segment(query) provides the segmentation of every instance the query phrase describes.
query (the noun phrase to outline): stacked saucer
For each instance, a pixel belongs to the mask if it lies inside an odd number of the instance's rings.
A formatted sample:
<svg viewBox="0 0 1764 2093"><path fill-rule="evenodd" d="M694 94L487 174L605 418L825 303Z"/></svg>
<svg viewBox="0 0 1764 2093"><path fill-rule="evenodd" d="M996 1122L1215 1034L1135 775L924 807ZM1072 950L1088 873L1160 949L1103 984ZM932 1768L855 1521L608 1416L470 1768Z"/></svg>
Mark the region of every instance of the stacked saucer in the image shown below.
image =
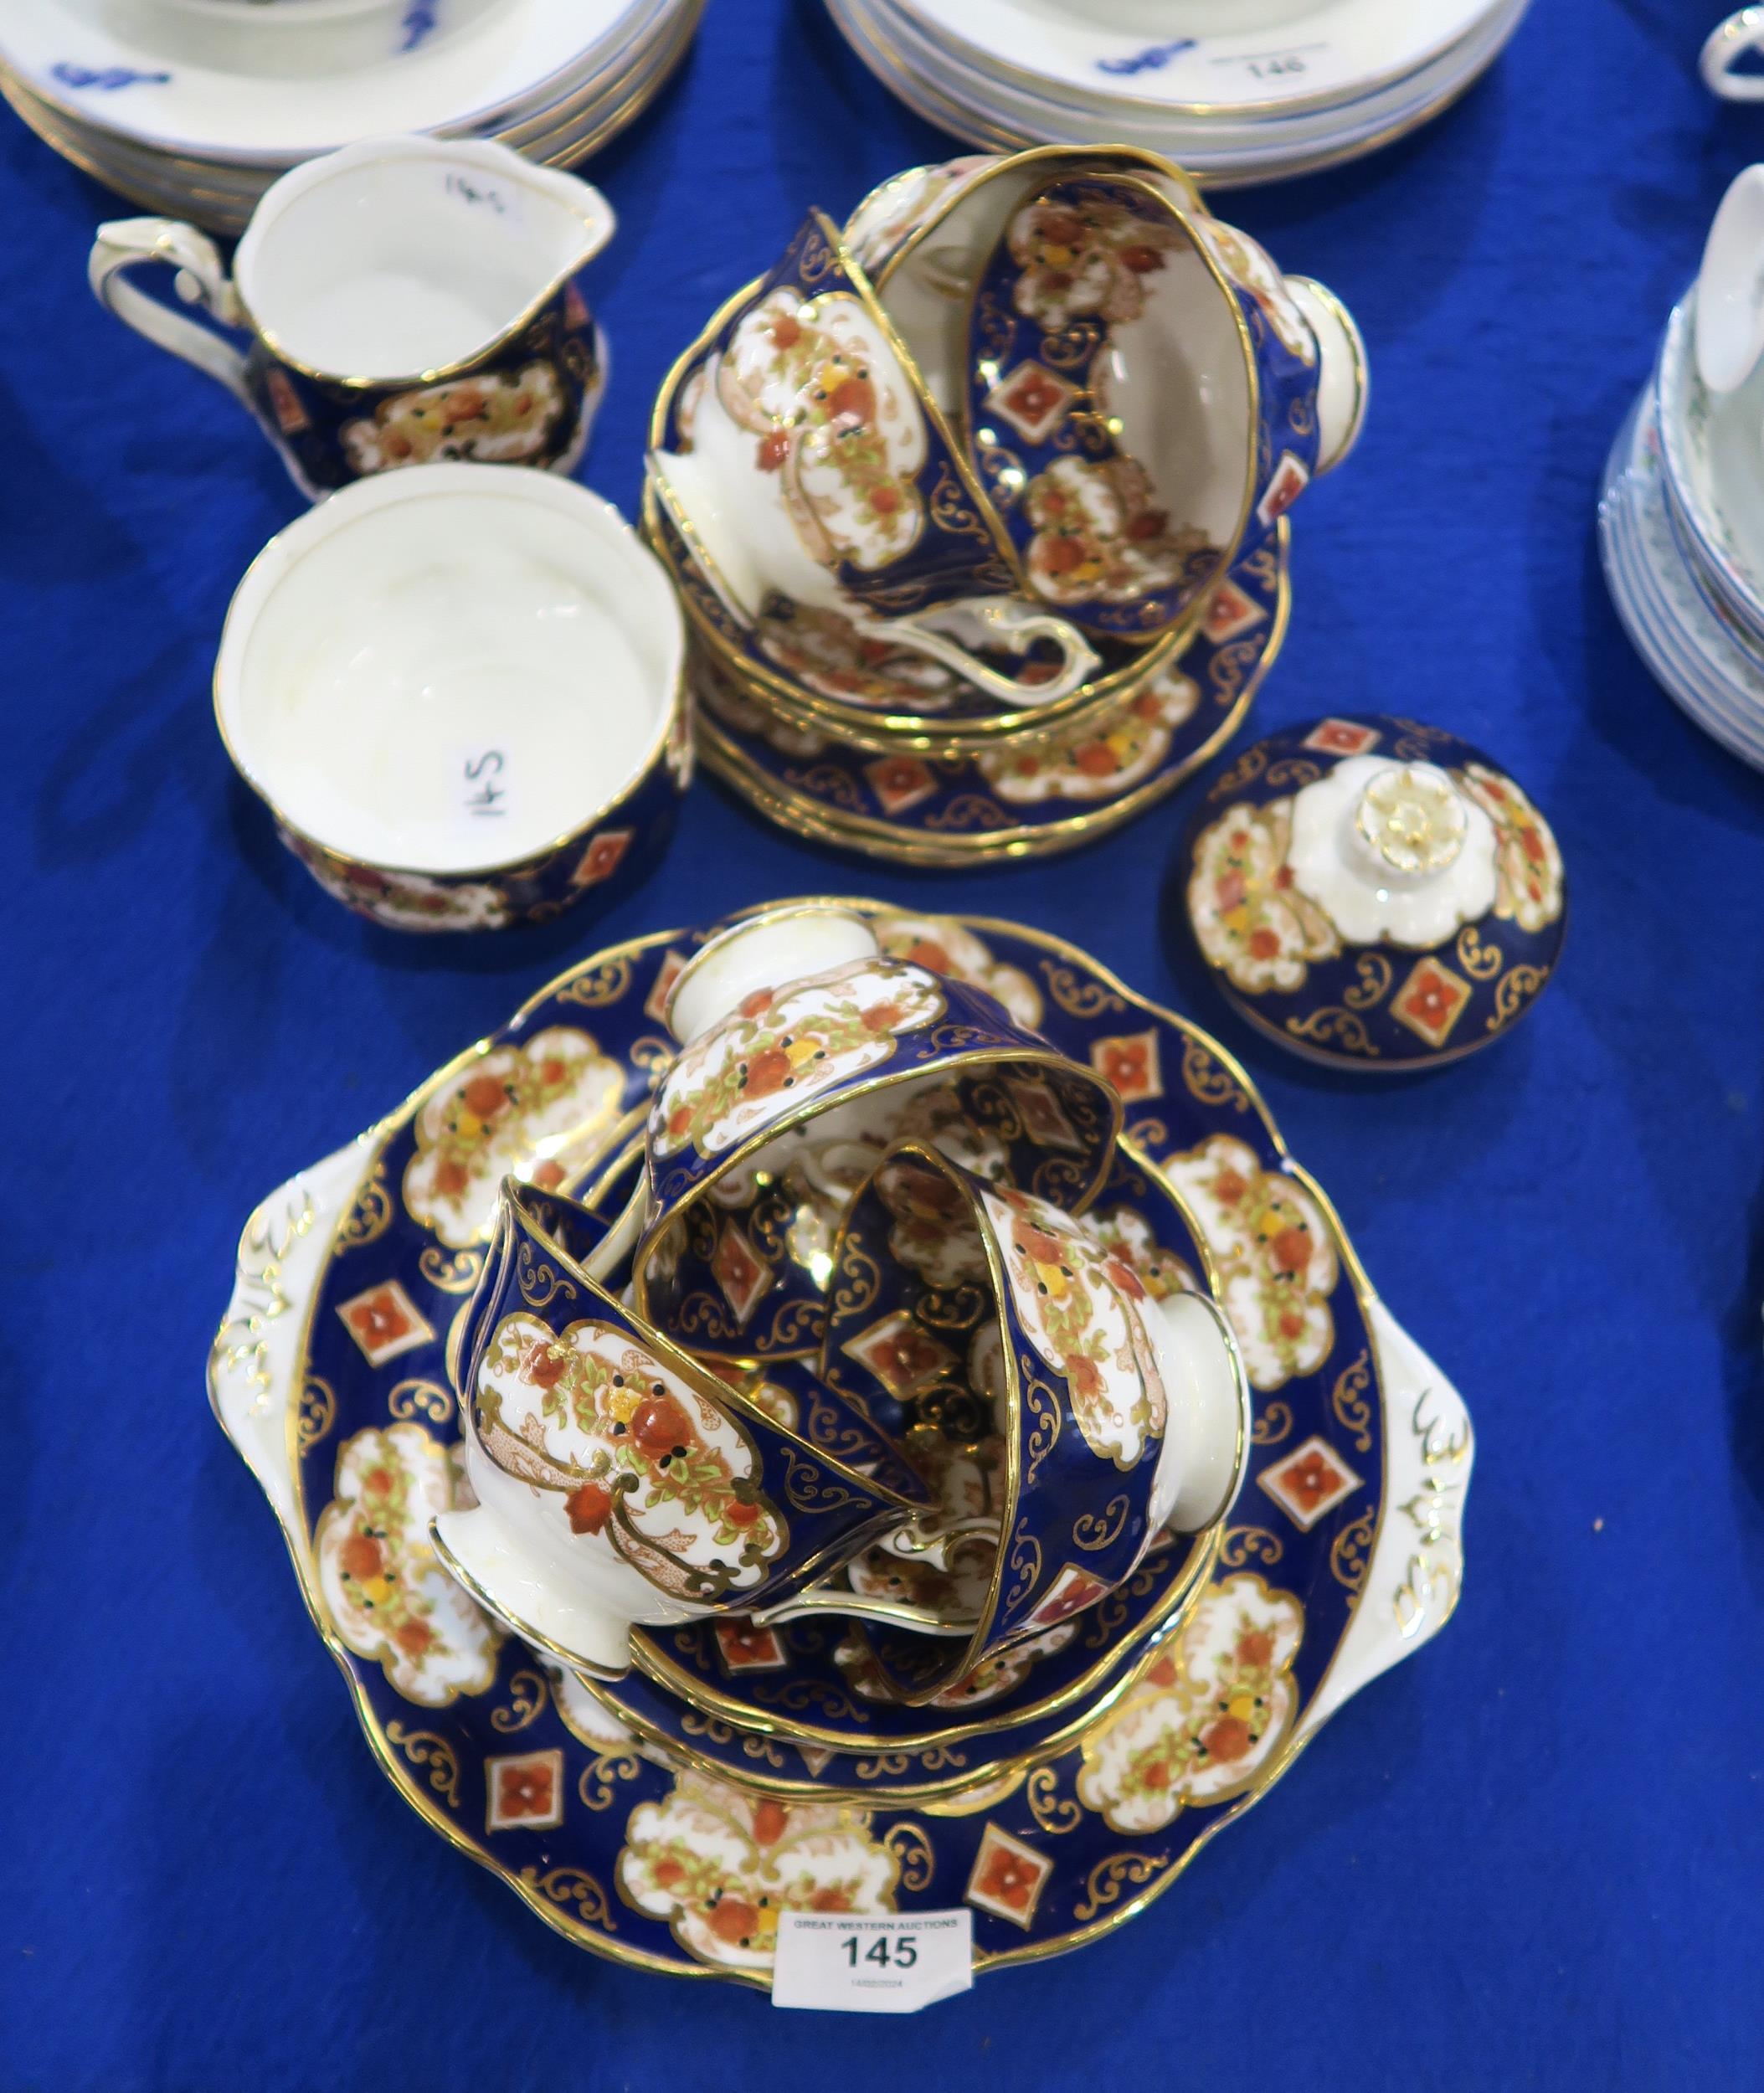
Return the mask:
<svg viewBox="0 0 1764 2093"><path fill-rule="evenodd" d="M1175 163L1133 147L1051 147L912 169L879 187L840 229L813 216L774 271L727 301L667 377L654 413L645 523L689 611L702 750L707 765L768 818L797 833L897 861L947 866L1051 853L1086 841L1164 799L1233 733L1284 636L1288 509L1311 479L1347 455L1366 404L1365 353L1349 315L1320 285L1283 275L1256 243L1210 215Z"/></svg>
<svg viewBox="0 0 1764 2093"><path fill-rule="evenodd" d="M1528 0L1437 0L1420 8L1399 0L1189 0L1159 8L1131 0L826 0L834 20L868 68L916 112L961 137L994 149L1036 141L1135 144L1171 155L1205 183L1229 186L1284 178L1345 162L1395 140L1443 111L1490 64L1518 27Z"/></svg>
<svg viewBox="0 0 1764 2093"><path fill-rule="evenodd" d="M132 0L118 10L78 10L63 0L5 0L0 6L0 90L28 126L75 165L142 206L225 233L239 232L264 189L288 167L358 139L404 132L500 141L548 165L576 165L639 113L657 92L687 47L703 0Z"/></svg>
<svg viewBox="0 0 1764 2093"><path fill-rule="evenodd" d="M1756 281L1756 258L1764 226L1764 168L1750 168L1736 181L1713 226L1698 284L1671 313L1652 379L1627 419L1609 458L1599 512L1604 567L1615 604L1637 650L1667 692L1698 725L1746 762L1764 769L1764 306Z"/></svg>

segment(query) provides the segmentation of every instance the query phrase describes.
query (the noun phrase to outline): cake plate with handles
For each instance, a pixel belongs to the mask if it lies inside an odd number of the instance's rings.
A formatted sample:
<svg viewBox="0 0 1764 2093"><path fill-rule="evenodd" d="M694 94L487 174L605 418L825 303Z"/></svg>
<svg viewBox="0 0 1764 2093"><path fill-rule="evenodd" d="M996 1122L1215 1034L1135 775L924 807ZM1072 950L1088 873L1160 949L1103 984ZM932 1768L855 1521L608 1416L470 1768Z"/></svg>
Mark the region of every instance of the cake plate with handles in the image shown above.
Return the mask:
<svg viewBox="0 0 1764 2093"><path fill-rule="evenodd" d="M1117 1084L1139 1150L1185 1185L1258 1387L1252 1473L1202 1588L1133 1684L1048 1760L912 1806L865 1807L773 1791L637 1735L576 1678L499 1634L445 1574L427 1544L428 1520L454 1499L457 1424L443 1351L480 1265L486 1195L510 1167L544 1183L576 1182L637 1123L670 1048L657 1017L658 990L705 933L667 933L605 950L552 985L364 1136L273 1193L246 1225L231 1304L209 1359L210 1401L281 1522L313 1621L342 1668L373 1751L405 1800L571 1939L615 1961L768 1984L779 1911L973 1909L977 1968L1036 1958L1082 1944L1143 1910L1216 1831L1256 1800L1349 1695L1438 1631L1457 1601L1473 1439L1461 1400L1376 1297L1322 1192L1290 1158L1241 1069L1202 1032L1133 993L1083 953L1041 933L989 919L903 918L862 902L887 944L980 984Z"/></svg>

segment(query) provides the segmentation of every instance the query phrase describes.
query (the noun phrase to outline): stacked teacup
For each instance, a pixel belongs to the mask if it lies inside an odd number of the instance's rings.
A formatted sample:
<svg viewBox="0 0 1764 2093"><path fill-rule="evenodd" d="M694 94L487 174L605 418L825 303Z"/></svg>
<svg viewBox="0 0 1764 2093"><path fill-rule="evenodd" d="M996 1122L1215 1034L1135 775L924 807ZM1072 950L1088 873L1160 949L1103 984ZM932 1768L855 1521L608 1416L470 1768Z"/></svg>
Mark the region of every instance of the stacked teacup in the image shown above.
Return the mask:
<svg viewBox="0 0 1764 2093"><path fill-rule="evenodd" d="M706 943L661 998L678 1050L661 1074L643 1134L579 1200L509 1180L478 1285L451 1339L473 1504L436 1520L435 1540L453 1574L515 1633L588 1677L623 1677L636 1627L746 1620L759 1632L811 1615L864 1627L870 1694L908 1706L959 1707L965 1682L1107 1600L1171 1536L1216 1532L1238 1489L1249 1445L1247 1383L1232 1327L1205 1290L1155 1298L1084 1212L1116 1166L1122 1108L1107 1082L1017 1023L986 993L882 952L865 919L834 903L768 910Z"/></svg>
<svg viewBox="0 0 1764 2093"><path fill-rule="evenodd" d="M1321 285L1282 275L1257 244L1210 216L1180 169L1139 150L1048 148L908 171L867 198L843 229L811 213L774 270L725 303L665 382L654 418L645 522L692 614L707 760L762 810L788 825L878 854L931 861L1067 847L1162 797L1219 742L1213 717L1146 762L1147 730L1185 724L1196 712L1201 661L1258 626L1253 662L1265 666L1283 616L1284 514L1310 481L1346 455L1366 404L1365 354L1349 315ZM1242 650L1218 685L1227 710L1251 681ZM1018 808L1022 820L963 817L982 805Z"/></svg>
<svg viewBox="0 0 1764 2093"><path fill-rule="evenodd" d="M1599 517L1605 568L1615 604L1637 649L1664 689L1695 723L1744 760L1764 769L1764 164L1746 169L1732 184L1713 224L1698 280L1670 315L1652 379L1630 411L1608 460Z"/></svg>

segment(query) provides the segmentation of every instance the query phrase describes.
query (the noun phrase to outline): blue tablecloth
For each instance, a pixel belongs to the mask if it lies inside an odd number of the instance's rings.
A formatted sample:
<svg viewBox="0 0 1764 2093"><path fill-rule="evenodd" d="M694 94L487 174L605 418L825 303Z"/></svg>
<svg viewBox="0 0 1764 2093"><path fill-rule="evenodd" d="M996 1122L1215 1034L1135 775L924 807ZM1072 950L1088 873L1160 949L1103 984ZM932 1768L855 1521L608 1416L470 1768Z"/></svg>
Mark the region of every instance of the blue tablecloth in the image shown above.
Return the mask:
<svg viewBox="0 0 1764 2093"><path fill-rule="evenodd" d="M1486 746L1546 807L1567 856L1575 915L1560 982L1512 1043L1431 1079L1381 1088L1312 1072L1245 1036L1182 954L1165 875L1178 814L1167 808L1083 856L1038 868L925 877L841 861L789 841L701 784L665 867L600 922L589 906L543 932L433 942L371 932L319 893L232 775L211 722L208 676L228 595L252 554L301 505L266 447L213 386L102 315L82 281L90 228L115 203L8 119L2 125L0 617L5 669L6 1397L0 1452L0 2089L383 2089L1031 2086L1755 2087L1763 2076L1764 1423L1761 1423L1764 785L1684 723L1630 656L1604 594L1592 528L1598 469L1728 177L1764 143L1764 115L1719 111L1694 78L1712 0L1543 0L1494 75L1437 125L1342 173L1231 198L1232 215L1348 300L1371 342L1376 393L1360 452L1296 512L1293 630L1251 728L1373 707L1437 719ZM1081 1956L985 1979L973 1995L904 2024L774 2013L759 1995L625 1972L575 1951L419 1823L373 1766L258 1490L209 1417L201 1375L244 1215L269 1187L349 1135L589 945L785 893L830 887L1014 915L1083 942L1132 982L1212 1023L1252 1067L1295 1149L1333 1192L1381 1291L1464 1390L1481 1434L1463 1605L1442 1640L1353 1702L1260 1808L1211 1845L1156 1909ZM809 202L842 212L883 174L949 150L865 75L811 0L719 0L680 82L593 167L621 224L592 281L616 362L588 476L630 511L651 389L712 306L772 258Z"/></svg>

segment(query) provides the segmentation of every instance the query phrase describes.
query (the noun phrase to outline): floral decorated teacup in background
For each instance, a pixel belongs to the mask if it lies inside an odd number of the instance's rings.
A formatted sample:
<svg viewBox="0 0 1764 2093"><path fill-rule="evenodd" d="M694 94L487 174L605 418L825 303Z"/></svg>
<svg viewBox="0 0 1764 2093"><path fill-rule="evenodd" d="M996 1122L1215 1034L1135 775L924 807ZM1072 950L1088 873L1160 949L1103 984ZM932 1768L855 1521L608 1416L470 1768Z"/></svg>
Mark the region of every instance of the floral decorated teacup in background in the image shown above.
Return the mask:
<svg viewBox="0 0 1764 2093"><path fill-rule="evenodd" d="M1021 708L1054 702L1081 687L1098 660L1076 626L1026 599L1014 550L934 403L928 399L860 272L841 253L836 229L817 212L801 228L780 263L725 317L698 372L687 382L675 450L652 452L650 466L660 496L732 615L751 622L776 599L811 612L839 613L873 644L918 651L952 669L999 703ZM1032 656L1016 676L988 664L971 650L982 645Z"/></svg>
<svg viewBox="0 0 1764 2093"><path fill-rule="evenodd" d="M869 1421L823 1391L813 1391L818 1415L805 1415L793 1398L759 1400L713 1376L627 1309L611 1289L620 1255L615 1236L588 1207L507 1180L495 1232L453 1351L460 1396L467 1476L477 1502L434 1521L435 1545L453 1575L517 1634L584 1669L616 1677L630 1668L629 1630L784 1602L836 1569L850 1554L898 1533L918 1548L932 1545L918 1525L937 1514L933 1495ZM851 1606L935 1635L942 1623L926 1610L851 1599Z"/></svg>
<svg viewBox="0 0 1764 2093"><path fill-rule="evenodd" d="M697 1352L734 1360L814 1356L820 1348L833 1240L852 1195L897 1140L918 1136L980 1174L1082 1212L1107 1178L1120 1122L1120 1100L1102 1076L1062 1057L982 990L882 953L869 923L835 904L806 903L762 913L722 932L690 960L672 986L665 1016L682 1046L653 1100L647 1136L652 1220L635 1257L635 1298L640 1313Z"/></svg>
<svg viewBox="0 0 1764 2093"><path fill-rule="evenodd" d="M857 207L847 231L934 399L968 427L975 460L1020 545L1041 533L1049 558L1028 563L1045 599L1076 616L1088 604L1091 630L1131 630L1123 608L1147 597L1148 568L1180 568L1185 532L1215 543L1214 575L1266 532L1314 476L1341 462L1359 434L1368 392L1364 344L1340 301L1309 279L1284 276L1257 243L1209 214L1191 181L1172 162L1134 148L1042 147L1009 156L967 157L896 177ZM1140 630L1154 631L1161 609L1153 597Z"/></svg>
<svg viewBox="0 0 1764 2093"><path fill-rule="evenodd" d="M670 839L691 769L680 605L661 567L610 507L571 481L508 467L450 463L357 483L317 506L270 542L240 583L227 614L214 676L216 720L235 768L274 813L282 840L330 894L388 928L426 931L483 929L545 919L592 894L604 901L651 866Z"/></svg>
<svg viewBox="0 0 1764 2093"><path fill-rule="evenodd" d="M1186 1291L1155 1300L1126 1258L1067 1214L1031 1194L980 1179L917 1143L892 1152L856 1196L836 1248L820 1376L936 1477L953 1446L971 1462L980 1499L948 1556L962 1592L956 1612L975 1613L973 1636L959 1649L895 1633L872 1638L882 1674L896 1697L913 1705L933 1699L977 1666L1089 1607L1124 1581L1165 1532L1198 1533L1224 1515L1239 1485L1248 1446L1247 1382L1231 1326L1207 1295ZM886 1565L852 1581L893 1584Z"/></svg>
<svg viewBox="0 0 1764 2093"><path fill-rule="evenodd" d="M248 405L309 497L398 466L445 459L522 464L569 471L581 457L604 384L604 350L577 278L613 234L613 213L597 189L495 144L404 136L358 144L306 162L275 181L257 205L227 275L213 243L191 225L149 217L101 225L90 258L89 278L99 299L145 337L208 372ZM149 261L172 268L180 295L202 306L213 325L176 311L129 279Z"/></svg>

